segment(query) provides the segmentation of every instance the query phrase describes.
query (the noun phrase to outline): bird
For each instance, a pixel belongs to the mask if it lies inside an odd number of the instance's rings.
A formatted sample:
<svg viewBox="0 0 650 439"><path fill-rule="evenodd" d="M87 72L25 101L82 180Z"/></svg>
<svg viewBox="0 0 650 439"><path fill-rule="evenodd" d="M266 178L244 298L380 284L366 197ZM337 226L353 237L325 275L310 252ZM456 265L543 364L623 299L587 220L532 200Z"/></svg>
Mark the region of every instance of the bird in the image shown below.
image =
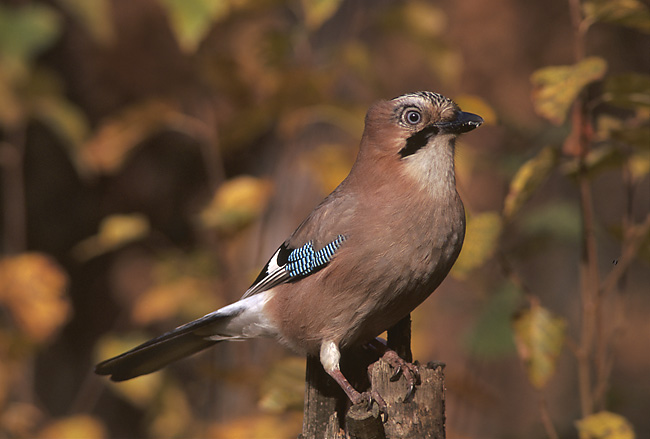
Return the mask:
<svg viewBox="0 0 650 439"><path fill-rule="evenodd" d="M358 392L340 370L341 351L351 347L376 343L375 338L407 316L431 294L446 277L461 251L465 233L465 210L456 188L454 162L456 137L480 126L484 122L480 116L462 111L455 102L439 93L420 91L376 102L368 110L357 157L347 177L307 217L273 254L256 279L239 300L98 364L94 371L119 382L156 371L165 366L223 341L265 337L273 338L297 353L318 357L324 369L339 385L353 404L382 399L372 391ZM407 372L412 386L418 370L386 347L383 352L397 370Z"/></svg>

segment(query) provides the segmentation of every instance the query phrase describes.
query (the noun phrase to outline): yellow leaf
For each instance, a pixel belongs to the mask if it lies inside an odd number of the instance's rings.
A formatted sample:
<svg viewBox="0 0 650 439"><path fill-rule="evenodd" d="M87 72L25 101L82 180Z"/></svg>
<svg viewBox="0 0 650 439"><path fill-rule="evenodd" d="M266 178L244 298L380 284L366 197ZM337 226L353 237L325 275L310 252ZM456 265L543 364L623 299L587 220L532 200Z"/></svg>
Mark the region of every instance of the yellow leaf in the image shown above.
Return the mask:
<svg viewBox="0 0 650 439"><path fill-rule="evenodd" d="M316 177L324 195L328 194L334 190L345 178L348 174L352 166L353 162L349 149L344 146L338 145L323 144L313 150L306 153L305 162L310 174Z"/></svg>
<svg viewBox="0 0 650 439"><path fill-rule="evenodd" d="M534 72L531 77L531 81L534 88L532 94L534 108L539 115L558 125L565 121L568 110L584 87L590 83L603 78L607 69L607 64L604 59L597 57L589 57L574 65L545 67Z"/></svg>
<svg viewBox="0 0 650 439"><path fill-rule="evenodd" d="M260 407L267 411L275 413L282 413L290 409L302 410L304 398L305 378L305 357L287 357L273 364L263 380L261 387L261 395L259 403Z"/></svg>
<svg viewBox="0 0 650 439"><path fill-rule="evenodd" d="M192 408L189 403L186 396L181 390L179 386L166 386L165 390L156 402L157 412L155 417L149 426L150 436L154 438L177 438L190 437L194 436L191 432L193 427Z"/></svg>
<svg viewBox="0 0 650 439"><path fill-rule="evenodd" d="M520 313L513 321L513 328L518 354L523 361L531 384L536 388L540 389L544 387L555 371L556 361L561 351L565 336L566 323L563 318L557 317L534 301L530 308Z"/></svg>
<svg viewBox="0 0 650 439"><path fill-rule="evenodd" d="M101 244L106 247L115 247L143 237L149 230L149 224L148 220L144 215L138 214L132 214L130 215L112 215L102 220L98 237Z"/></svg>
<svg viewBox="0 0 650 439"><path fill-rule="evenodd" d="M148 406L159 393L162 381L163 373L151 373L151 374L140 376L134 379L122 382L105 381L114 391L133 404L139 407L144 408ZM96 363L120 354L142 343L148 339L137 336L116 337L115 336L101 338L96 345Z"/></svg>
<svg viewBox="0 0 650 439"><path fill-rule="evenodd" d="M95 172L109 174L117 171L125 162L129 154L143 141L149 136L165 127L176 125L183 126L184 117L173 109L170 104L156 100L152 100L128 107L123 111L115 116L104 120L96 131L95 135L85 142L80 153L80 160L85 168Z"/></svg>
<svg viewBox="0 0 650 439"><path fill-rule="evenodd" d="M510 185L509 192L505 199L504 206L503 215L506 220L510 219L519 211L522 206L551 172L557 162L558 154L557 149L550 147L546 147L540 151L537 155L529 160L521 166L513 178Z"/></svg>
<svg viewBox="0 0 650 439"><path fill-rule="evenodd" d="M133 322L138 325L146 325L156 321L167 319L182 314L192 314L189 312L183 312L186 308L195 309L197 302L202 304L201 309L217 309L218 305L213 298L213 286L209 281L188 276L155 286L136 299L132 311Z"/></svg>
<svg viewBox="0 0 650 439"><path fill-rule="evenodd" d="M249 176L239 176L225 182L219 187L210 203L201 213L201 219L204 226L216 229L225 233L231 233L241 229L248 225L262 213L272 192L272 186L269 181Z"/></svg>
<svg viewBox="0 0 650 439"><path fill-rule="evenodd" d="M274 414L270 415L258 415L239 418L223 423L214 424L208 431L207 437L235 439L266 439L270 438L279 439L294 439L301 433L302 427L302 412L291 412L281 415Z"/></svg>
<svg viewBox="0 0 650 439"><path fill-rule="evenodd" d="M429 2L415 1L407 2L404 9L404 19L408 26L409 30L413 31L418 35L428 38L437 38L446 31L447 23L447 15L439 8L432 6Z"/></svg>
<svg viewBox="0 0 650 439"><path fill-rule="evenodd" d="M75 246L73 252L81 259L88 259L96 256L116 249L129 243L145 237L149 231L149 223L147 218L141 214L130 214L126 215L112 215L103 219L99 228L98 234L86 239Z"/></svg>
<svg viewBox="0 0 650 439"><path fill-rule="evenodd" d="M338 107L323 105L315 105L313 106L301 107L284 115L280 122L279 131L283 139L290 139L299 135L301 131L309 129L314 124L330 124L344 131L351 137L357 139L363 134L363 119L365 112L360 109L343 109ZM353 48L353 55L357 54Z"/></svg>
<svg viewBox="0 0 650 439"><path fill-rule="evenodd" d="M204 314L206 309L217 309L225 304L220 299L216 263L212 255L207 252L173 252L161 254L152 269L151 274L152 281L151 286L134 300L131 313L133 323L138 326L144 326L156 321L167 319L182 320L193 319Z"/></svg>
<svg viewBox="0 0 650 439"><path fill-rule="evenodd" d="M200 43L209 32L213 23L217 22L228 14L230 9L230 2L225 0L158 0L165 8L173 31L180 47L185 53L191 53L196 51Z"/></svg>
<svg viewBox="0 0 650 439"><path fill-rule="evenodd" d="M474 95L461 95L454 98L454 100L462 110L480 115L484 120L485 124L497 124L497 116L495 110L486 101L479 97Z"/></svg>
<svg viewBox="0 0 650 439"><path fill-rule="evenodd" d="M64 8L79 21L96 41L102 44L110 44L114 39L113 17L111 8L111 4L109 0L57 0L61 5Z"/></svg>
<svg viewBox="0 0 650 439"><path fill-rule="evenodd" d="M482 265L490 258L494 251L501 233L502 225L501 219L498 213L494 212L485 212L468 218L466 234L462 250L456 262L451 271L451 275L460 279L465 279L470 272Z"/></svg>
<svg viewBox="0 0 650 439"><path fill-rule="evenodd" d="M321 27L321 25L335 14L339 7L342 0L301 0L302 7L304 12L305 22L306 27L310 30L313 31Z"/></svg>
<svg viewBox="0 0 650 439"><path fill-rule="evenodd" d="M637 0L587 0L582 5L585 19L591 21L598 21L614 23L632 28L646 33L650 33L650 11L646 5Z"/></svg>
<svg viewBox="0 0 650 439"><path fill-rule="evenodd" d="M57 420L49 424L39 432L37 436L41 439L77 439L81 438L88 439L102 439L108 437L104 425L97 419L91 416L85 415L77 415Z"/></svg>
<svg viewBox="0 0 650 439"><path fill-rule="evenodd" d="M70 304L66 294L67 282L67 276L59 266L48 256L38 253L25 253L20 255L0 260L0 302L6 306L20 329L25 332L27 336L38 342L43 342L52 336L69 318L71 310Z"/></svg>
<svg viewBox="0 0 650 439"><path fill-rule="evenodd" d="M635 181L640 182L646 176L650 173L650 154L646 153L639 152L631 155L629 162L630 173Z"/></svg>
<svg viewBox="0 0 650 439"><path fill-rule="evenodd" d="M35 437L35 429L37 425L42 425L44 417L44 413L35 406L31 404L19 402L11 402L6 405L3 404L0 414L0 424L3 437L20 438L24 438Z"/></svg>
<svg viewBox="0 0 650 439"><path fill-rule="evenodd" d="M6 129L13 129L23 123L26 113L25 104L11 83L12 79L9 71L8 73L0 63L0 127L4 127Z"/></svg>
<svg viewBox="0 0 650 439"><path fill-rule="evenodd" d="M635 434L632 425L623 416L606 411L603 411L589 416L575 422L578 430L580 439L635 439Z"/></svg>

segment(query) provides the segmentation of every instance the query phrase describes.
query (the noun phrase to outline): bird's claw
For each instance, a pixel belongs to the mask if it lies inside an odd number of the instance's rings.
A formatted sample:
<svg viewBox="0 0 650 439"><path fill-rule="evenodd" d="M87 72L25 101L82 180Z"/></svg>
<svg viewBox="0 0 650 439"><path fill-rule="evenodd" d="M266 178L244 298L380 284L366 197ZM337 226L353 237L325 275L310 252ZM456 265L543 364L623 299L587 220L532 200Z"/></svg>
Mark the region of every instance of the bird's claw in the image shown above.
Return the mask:
<svg viewBox="0 0 650 439"><path fill-rule="evenodd" d="M371 410L373 403L377 404L379 411L382 415L382 419L386 420L385 419L387 411L387 404L381 395L375 390L371 389L371 390L364 392L358 394L352 401L353 405L359 404L363 404L367 410Z"/></svg>
<svg viewBox="0 0 650 439"><path fill-rule="evenodd" d="M412 397L415 391L416 385L420 383L421 379L417 363L413 364L407 362L397 355L397 353L391 350L387 350L382 357L390 366L394 368L394 372L389 379L392 382L398 381L402 374L405 378L408 385L408 389L403 401L406 401Z"/></svg>
<svg viewBox="0 0 650 439"><path fill-rule="evenodd" d="M399 364L395 369L393 373L389 379L392 382L398 381L402 373L402 368Z"/></svg>
<svg viewBox="0 0 650 439"><path fill-rule="evenodd" d="M406 394L404 398L404 401L408 401L413 395L415 392L415 383L409 383L409 386Z"/></svg>

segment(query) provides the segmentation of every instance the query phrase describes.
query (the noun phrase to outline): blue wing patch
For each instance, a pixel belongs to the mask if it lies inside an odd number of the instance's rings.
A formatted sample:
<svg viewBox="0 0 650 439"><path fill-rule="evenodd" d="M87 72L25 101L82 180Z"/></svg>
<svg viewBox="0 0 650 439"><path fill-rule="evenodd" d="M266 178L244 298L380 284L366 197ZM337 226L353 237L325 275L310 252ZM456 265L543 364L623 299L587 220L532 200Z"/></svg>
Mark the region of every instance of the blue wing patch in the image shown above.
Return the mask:
<svg viewBox="0 0 650 439"><path fill-rule="evenodd" d="M245 293L242 299L269 289L279 284L300 279L311 274L327 265L332 259L334 255L346 239L344 235L338 235L336 239L325 246L320 251L315 251L312 240L299 248L291 250L283 244L276 252L266 265L251 287Z"/></svg>
<svg viewBox="0 0 650 439"><path fill-rule="evenodd" d="M340 247L345 239L344 235L339 235L336 239L325 246L320 251L316 252L311 241L299 248L292 251L288 258L288 263L284 266L284 270L287 271L291 278L307 276L330 262L334 254Z"/></svg>

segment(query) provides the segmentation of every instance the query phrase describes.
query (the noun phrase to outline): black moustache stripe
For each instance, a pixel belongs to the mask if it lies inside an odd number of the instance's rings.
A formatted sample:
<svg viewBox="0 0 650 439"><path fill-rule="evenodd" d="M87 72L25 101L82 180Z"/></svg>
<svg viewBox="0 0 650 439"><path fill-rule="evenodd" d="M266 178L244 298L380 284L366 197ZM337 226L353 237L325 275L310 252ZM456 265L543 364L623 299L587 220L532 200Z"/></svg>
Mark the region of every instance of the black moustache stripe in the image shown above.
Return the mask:
<svg viewBox="0 0 650 439"><path fill-rule="evenodd" d="M432 125L430 125L410 136L406 141L406 145L399 151L399 155L403 158L416 153L420 149L427 145L428 141L431 136L436 135L439 131L439 127Z"/></svg>

